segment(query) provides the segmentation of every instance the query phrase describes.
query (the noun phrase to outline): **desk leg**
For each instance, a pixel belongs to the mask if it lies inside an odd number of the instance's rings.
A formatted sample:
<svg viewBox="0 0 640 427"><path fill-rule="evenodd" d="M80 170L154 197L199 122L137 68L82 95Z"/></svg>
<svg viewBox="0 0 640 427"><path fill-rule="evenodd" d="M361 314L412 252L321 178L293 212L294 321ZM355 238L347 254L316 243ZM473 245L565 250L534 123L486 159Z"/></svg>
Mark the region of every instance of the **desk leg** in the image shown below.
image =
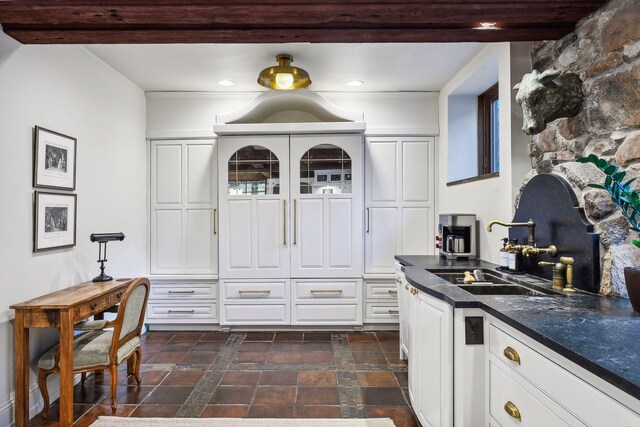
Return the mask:
<svg viewBox="0 0 640 427"><path fill-rule="evenodd" d="M73 340L74 336L73 331L73 320L71 311L60 311L60 359L59 363L60 373L60 417L59 421L61 427L71 427L73 423Z"/></svg>
<svg viewBox="0 0 640 427"><path fill-rule="evenodd" d="M24 312L20 310L16 310L14 325L14 364L15 398L15 427L29 426L29 329L24 326Z"/></svg>

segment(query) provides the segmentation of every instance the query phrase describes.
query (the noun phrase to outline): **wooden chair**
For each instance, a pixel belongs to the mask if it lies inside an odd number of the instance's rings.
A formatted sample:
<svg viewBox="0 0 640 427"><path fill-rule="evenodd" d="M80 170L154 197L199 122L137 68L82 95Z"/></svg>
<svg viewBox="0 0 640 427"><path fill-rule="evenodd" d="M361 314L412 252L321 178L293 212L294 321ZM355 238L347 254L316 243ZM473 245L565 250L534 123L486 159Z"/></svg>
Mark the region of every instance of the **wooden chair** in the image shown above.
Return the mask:
<svg viewBox="0 0 640 427"><path fill-rule="evenodd" d="M142 354L140 337L150 288L150 284L147 278L138 278L132 282L122 298L116 319L110 322L103 320L86 321L76 324L73 328L88 331L74 338L74 373L81 373L83 382L87 372L109 370L111 377L111 386L110 390L112 411L116 410L116 393L118 381L117 366L126 360L128 365L127 374L134 375L137 383L141 384L140 369ZM38 362L39 372L38 384L44 400L43 417L47 416L50 402L46 382L48 375L59 372L59 346L55 346L41 357ZM113 328L113 330L103 330L106 328Z"/></svg>

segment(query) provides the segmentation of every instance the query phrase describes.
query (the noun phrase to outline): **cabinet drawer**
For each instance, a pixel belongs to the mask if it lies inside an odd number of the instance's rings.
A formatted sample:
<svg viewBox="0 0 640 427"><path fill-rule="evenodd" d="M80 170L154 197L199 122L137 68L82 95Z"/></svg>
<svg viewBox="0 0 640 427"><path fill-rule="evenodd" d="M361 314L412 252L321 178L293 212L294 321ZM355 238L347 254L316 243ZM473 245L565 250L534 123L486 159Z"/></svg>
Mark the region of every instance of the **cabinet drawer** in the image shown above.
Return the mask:
<svg viewBox="0 0 640 427"><path fill-rule="evenodd" d="M155 303L149 302L147 306L147 315L146 319L147 323L217 323L217 305L215 302L209 303L191 303L183 305L177 304L171 304Z"/></svg>
<svg viewBox="0 0 640 427"><path fill-rule="evenodd" d="M318 325L361 324L361 306L357 304L297 304L293 306L292 320L292 324L314 324Z"/></svg>
<svg viewBox="0 0 640 427"><path fill-rule="evenodd" d="M366 292L365 297L367 299L387 299L397 301L398 294L397 285L395 279L391 281L379 282L365 282L365 288Z"/></svg>
<svg viewBox="0 0 640 427"><path fill-rule="evenodd" d="M297 280L293 282L294 284L294 294L296 300L357 300L359 294L360 280L337 280L325 281L303 280Z"/></svg>
<svg viewBox="0 0 640 427"><path fill-rule="evenodd" d="M252 325L266 325L289 324L289 306L285 304L250 304L235 303L231 304L223 304L221 307L221 324Z"/></svg>
<svg viewBox="0 0 640 427"><path fill-rule="evenodd" d="M154 300L166 300L177 301L197 299L199 300L208 299L216 299L217 295L217 287L215 283L203 284L198 284L181 283L177 284L154 284L151 288L150 299Z"/></svg>
<svg viewBox="0 0 640 427"><path fill-rule="evenodd" d="M521 427L538 427L542 426L547 427L578 425L581 424L573 423L569 424L562 419L551 410L523 388L497 365L491 362L489 366L490 372L489 403L490 415L499 422L502 427L516 426ZM517 408L519 419L515 418L513 412L510 416L506 406L509 405L513 408Z"/></svg>
<svg viewBox="0 0 640 427"><path fill-rule="evenodd" d="M399 308L397 303L389 302L390 303L374 302L367 302L365 305L365 322L392 323L399 323Z"/></svg>
<svg viewBox="0 0 640 427"><path fill-rule="evenodd" d="M511 370L520 374L553 399L584 422L590 425L640 425L640 416L609 396L549 359L503 330L491 324L489 328L490 353L501 361ZM615 423L612 417L615 413Z"/></svg>
<svg viewBox="0 0 640 427"><path fill-rule="evenodd" d="M264 301L285 302L288 298L288 281L284 280L280 281L254 281L248 280L246 281L222 281L222 293L224 301L238 301L238 302L250 300L259 301Z"/></svg>

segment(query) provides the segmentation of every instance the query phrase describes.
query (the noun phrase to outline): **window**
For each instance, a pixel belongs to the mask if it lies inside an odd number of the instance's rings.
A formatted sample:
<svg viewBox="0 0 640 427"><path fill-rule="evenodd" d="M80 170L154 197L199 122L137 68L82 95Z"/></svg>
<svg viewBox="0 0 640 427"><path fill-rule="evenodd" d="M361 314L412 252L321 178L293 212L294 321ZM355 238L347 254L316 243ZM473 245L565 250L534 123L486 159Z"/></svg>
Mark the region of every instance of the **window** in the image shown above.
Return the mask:
<svg viewBox="0 0 640 427"><path fill-rule="evenodd" d="M478 97L478 175L484 175L499 172L499 86L496 84L490 88Z"/></svg>
<svg viewBox="0 0 640 427"><path fill-rule="evenodd" d="M300 164L300 194L336 194L351 193L351 160L349 155L343 150L335 145L327 144L322 144L314 147L307 151L302 157Z"/></svg>
<svg viewBox="0 0 640 427"><path fill-rule="evenodd" d="M255 145L243 147L233 154L229 161L228 168L228 189L229 195L275 195L279 194L279 163L278 159L271 151L264 147Z"/></svg>

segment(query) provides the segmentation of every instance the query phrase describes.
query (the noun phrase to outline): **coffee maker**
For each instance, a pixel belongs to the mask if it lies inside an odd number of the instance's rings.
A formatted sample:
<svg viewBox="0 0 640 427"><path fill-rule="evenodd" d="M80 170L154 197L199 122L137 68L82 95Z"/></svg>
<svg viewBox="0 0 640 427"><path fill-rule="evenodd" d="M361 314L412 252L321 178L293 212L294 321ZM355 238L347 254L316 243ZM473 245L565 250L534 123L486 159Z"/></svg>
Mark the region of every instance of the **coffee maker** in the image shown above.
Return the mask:
<svg viewBox="0 0 640 427"><path fill-rule="evenodd" d="M439 215L438 235L436 237L436 246L439 250L440 255L444 256L448 259L456 259L460 258L469 259L475 259L477 243L476 238L476 218L475 214L444 213Z"/></svg>

